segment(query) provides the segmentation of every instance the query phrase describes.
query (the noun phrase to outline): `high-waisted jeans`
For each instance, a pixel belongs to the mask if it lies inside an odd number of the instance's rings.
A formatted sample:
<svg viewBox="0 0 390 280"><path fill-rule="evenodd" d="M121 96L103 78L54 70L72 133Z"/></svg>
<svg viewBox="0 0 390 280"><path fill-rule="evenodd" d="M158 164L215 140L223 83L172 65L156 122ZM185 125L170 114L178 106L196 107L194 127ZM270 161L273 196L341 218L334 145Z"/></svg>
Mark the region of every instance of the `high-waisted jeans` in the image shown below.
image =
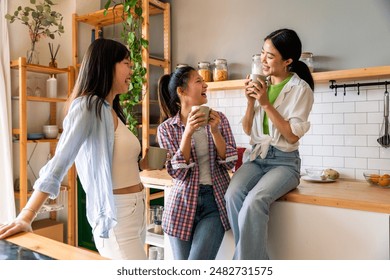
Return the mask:
<svg viewBox="0 0 390 280"><path fill-rule="evenodd" d="M95 245L101 255L110 259L123 260L129 259L142 260L146 260L146 254L144 248L146 233L145 197L145 190L135 193L114 195L114 199L117 212L117 224L114 228L110 230L108 239L100 238L98 234L94 234Z"/></svg>
<svg viewBox="0 0 390 280"><path fill-rule="evenodd" d="M300 170L301 162L298 151L288 152L283 152L271 146L266 157L262 160L259 156L253 161L247 162L242 165L233 176L227 192L225 196L227 207L228 216L232 229L236 246L233 259L269 259L267 248L267 238L269 214L270 207L273 202L299 185L300 177Z"/></svg>
<svg viewBox="0 0 390 280"><path fill-rule="evenodd" d="M200 185L200 188L198 196L197 208L192 233L192 239L188 241L181 240L177 237L169 236L170 243L175 260L211 260L215 259L223 239L225 231L221 221L219 211L214 196L212 186L206 185Z"/></svg>

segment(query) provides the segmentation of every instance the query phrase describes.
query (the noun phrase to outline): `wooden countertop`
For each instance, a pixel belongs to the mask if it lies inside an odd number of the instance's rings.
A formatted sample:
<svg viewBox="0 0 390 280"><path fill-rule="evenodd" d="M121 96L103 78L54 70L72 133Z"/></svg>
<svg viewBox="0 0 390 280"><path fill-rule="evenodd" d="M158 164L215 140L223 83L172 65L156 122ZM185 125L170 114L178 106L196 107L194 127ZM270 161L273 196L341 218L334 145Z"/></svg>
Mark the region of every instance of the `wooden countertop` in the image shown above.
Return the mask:
<svg viewBox="0 0 390 280"><path fill-rule="evenodd" d="M73 246L50 239L30 232L23 232L9 237L5 239L10 242L31 250L45 255L58 260L107 260L107 259L94 252Z"/></svg>
<svg viewBox="0 0 390 280"><path fill-rule="evenodd" d="M282 201L297 202L302 203L351 209L375 212L387 213L390 214L390 188L383 188L369 185L366 181L354 180L347 180L341 179L331 183L319 183L307 182L301 179L301 182L297 189L287 194L279 199Z"/></svg>
<svg viewBox="0 0 390 280"><path fill-rule="evenodd" d="M364 181L340 179L335 182L327 183L322 183L308 182L301 180L299 187L279 199L279 201L284 201L334 207L359 210L374 212L386 213L390 214L390 188L383 188L371 186ZM172 179L165 170L158 170L154 171L141 171L141 177L142 181L147 184L163 185L169 187L172 183Z"/></svg>

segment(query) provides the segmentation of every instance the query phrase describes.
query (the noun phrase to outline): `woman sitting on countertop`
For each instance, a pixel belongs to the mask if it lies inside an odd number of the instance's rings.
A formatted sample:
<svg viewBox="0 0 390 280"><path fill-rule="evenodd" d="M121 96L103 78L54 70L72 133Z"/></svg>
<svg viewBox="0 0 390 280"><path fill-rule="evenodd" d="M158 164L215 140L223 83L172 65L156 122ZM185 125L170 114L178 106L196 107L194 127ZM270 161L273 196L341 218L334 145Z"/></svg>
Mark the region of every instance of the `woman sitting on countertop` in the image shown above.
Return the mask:
<svg viewBox="0 0 390 280"><path fill-rule="evenodd" d="M227 202L227 210L233 233L236 246L233 259L268 259L267 246L267 239L269 212L270 207L273 202L299 185L301 160L298 152L299 140L309 129L310 125L308 119L314 100L313 94L314 84L311 74L307 66L299 60L302 48L301 42L295 31L288 29L281 29L271 33L265 38L261 53L261 58L263 74L267 76L268 83L260 79L252 82L249 78L245 82L245 94L247 101L247 108L242 121L244 132L249 135L252 148L249 161L245 162L234 174L225 197Z"/></svg>
<svg viewBox="0 0 390 280"><path fill-rule="evenodd" d="M220 112L211 110L209 120L205 119L205 113L201 113L200 108L192 109L193 106L199 106L207 103L207 85L194 68L186 66L179 68L170 75L163 75L159 82L159 99L164 121L158 128L158 141L161 147L168 149L170 156L166 164L167 170L173 179L173 188L167 201L163 216L163 230L168 234L173 253L175 259L215 259L226 230L230 229L226 211L224 196L230 180L228 170L234 167L237 159L236 144L227 118ZM207 125L202 125L205 121Z"/></svg>

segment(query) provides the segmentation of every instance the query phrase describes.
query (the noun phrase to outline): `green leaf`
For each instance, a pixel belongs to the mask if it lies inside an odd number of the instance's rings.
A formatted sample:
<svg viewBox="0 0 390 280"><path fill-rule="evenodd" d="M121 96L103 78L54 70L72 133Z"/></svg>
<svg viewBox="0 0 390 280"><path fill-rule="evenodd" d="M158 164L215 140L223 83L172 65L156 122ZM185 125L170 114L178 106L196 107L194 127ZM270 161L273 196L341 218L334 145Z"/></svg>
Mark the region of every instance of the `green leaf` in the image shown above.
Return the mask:
<svg viewBox="0 0 390 280"><path fill-rule="evenodd" d="M110 6L111 4L111 0L109 0L105 3L104 8L106 10L107 10ZM105 11L105 13L106 12L108 11Z"/></svg>
<svg viewBox="0 0 390 280"><path fill-rule="evenodd" d="M139 16L143 15L142 14L142 8L140 7L136 7L135 10L135 14Z"/></svg>
<svg viewBox="0 0 390 280"><path fill-rule="evenodd" d="M136 5L138 0L131 0L129 1L128 1L131 8L135 7L135 5Z"/></svg>

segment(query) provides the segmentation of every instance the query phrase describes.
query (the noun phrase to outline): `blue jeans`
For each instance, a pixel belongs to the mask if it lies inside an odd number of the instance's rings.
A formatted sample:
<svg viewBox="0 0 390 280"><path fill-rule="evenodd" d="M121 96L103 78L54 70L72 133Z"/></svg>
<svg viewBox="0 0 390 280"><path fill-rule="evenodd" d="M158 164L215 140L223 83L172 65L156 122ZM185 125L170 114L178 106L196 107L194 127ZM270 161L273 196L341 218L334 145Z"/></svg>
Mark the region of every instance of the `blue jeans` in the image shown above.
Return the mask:
<svg viewBox="0 0 390 280"><path fill-rule="evenodd" d="M299 185L300 177L300 168L301 162L298 151L288 152L283 152L271 146L265 159L258 157L253 161L244 163L234 174L225 196L228 216L232 229L236 246L233 259L253 260L256 259L269 259L267 251L267 238L269 214L270 205L276 200L285 194L294 189Z"/></svg>
<svg viewBox="0 0 390 280"><path fill-rule="evenodd" d="M223 239L225 231L221 221L217 205L215 201L212 186L206 185L200 185L200 190L199 190L197 206L191 240L187 241L184 241L176 237L169 236L171 246L175 260L211 260L215 259Z"/></svg>

